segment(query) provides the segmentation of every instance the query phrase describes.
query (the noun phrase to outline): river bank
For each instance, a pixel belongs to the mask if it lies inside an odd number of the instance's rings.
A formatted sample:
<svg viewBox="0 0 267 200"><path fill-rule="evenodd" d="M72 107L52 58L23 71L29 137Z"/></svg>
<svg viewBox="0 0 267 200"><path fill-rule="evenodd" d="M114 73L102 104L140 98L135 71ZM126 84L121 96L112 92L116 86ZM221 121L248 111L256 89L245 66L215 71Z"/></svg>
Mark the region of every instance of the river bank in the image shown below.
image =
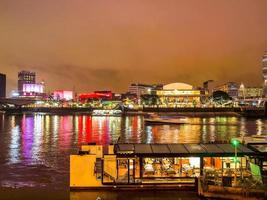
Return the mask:
<svg viewBox="0 0 267 200"><path fill-rule="evenodd" d="M159 115L178 116L201 117L229 116L238 117L242 116L252 118L265 118L266 116L265 110L263 108L251 109L241 109L240 107L224 108L165 108L161 108L157 107L153 108L149 107L145 107L140 110L124 108L122 111L122 115L125 116L146 115L150 113L158 113ZM21 107L19 108L4 108L0 109L0 114L11 114L34 113L43 113L47 114L66 115L92 115L93 108L85 107L87 108L81 107L56 107L50 108L52 107Z"/></svg>

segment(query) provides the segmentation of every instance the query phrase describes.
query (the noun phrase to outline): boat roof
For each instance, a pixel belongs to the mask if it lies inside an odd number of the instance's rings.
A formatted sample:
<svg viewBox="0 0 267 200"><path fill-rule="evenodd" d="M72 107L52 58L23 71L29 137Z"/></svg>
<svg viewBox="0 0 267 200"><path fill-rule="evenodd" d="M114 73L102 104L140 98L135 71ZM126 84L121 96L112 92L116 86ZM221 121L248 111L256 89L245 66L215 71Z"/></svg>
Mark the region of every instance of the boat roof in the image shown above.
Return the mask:
<svg viewBox="0 0 267 200"><path fill-rule="evenodd" d="M143 144L123 143L115 144L114 152L118 156L125 157L129 156L152 157L193 157L191 156L200 157L226 157L235 155L235 147L231 144ZM244 145L240 144L237 149L237 156L253 155L257 153L256 152Z"/></svg>
<svg viewBox="0 0 267 200"><path fill-rule="evenodd" d="M248 147L256 152L260 153L260 155L262 155L267 156L267 143L265 142L266 143L262 142L263 143L256 142L258 143L248 143Z"/></svg>

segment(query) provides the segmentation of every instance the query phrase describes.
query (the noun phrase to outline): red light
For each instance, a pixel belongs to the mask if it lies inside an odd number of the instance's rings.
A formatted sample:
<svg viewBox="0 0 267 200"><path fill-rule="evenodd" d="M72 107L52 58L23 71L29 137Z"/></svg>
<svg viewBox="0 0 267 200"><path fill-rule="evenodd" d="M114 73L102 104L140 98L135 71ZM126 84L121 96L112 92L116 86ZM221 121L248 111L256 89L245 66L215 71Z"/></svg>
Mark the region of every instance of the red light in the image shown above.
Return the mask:
<svg viewBox="0 0 267 200"><path fill-rule="evenodd" d="M101 92L87 93L83 93L79 95L79 97L81 100L88 99L94 99L109 98L109 100L112 96L112 93L109 91L105 92Z"/></svg>

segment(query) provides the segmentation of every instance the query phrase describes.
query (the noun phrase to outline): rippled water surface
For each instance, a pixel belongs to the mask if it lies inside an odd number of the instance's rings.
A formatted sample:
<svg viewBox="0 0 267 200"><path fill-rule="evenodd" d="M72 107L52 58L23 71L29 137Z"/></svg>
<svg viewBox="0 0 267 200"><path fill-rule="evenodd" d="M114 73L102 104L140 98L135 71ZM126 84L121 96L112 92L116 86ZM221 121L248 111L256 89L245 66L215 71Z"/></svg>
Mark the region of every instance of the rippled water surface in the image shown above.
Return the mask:
<svg viewBox="0 0 267 200"><path fill-rule="evenodd" d="M214 141L228 140L233 137L244 135L267 134L267 122L263 119L250 119L235 117L192 117L188 118L189 124L179 125L169 125L147 126L144 125L142 116L114 117L94 117L83 115L60 116L56 115L34 114L28 115L0 115L0 187L5 189L12 188L33 188L37 190L44 188L51 188L56 191L68 191L69 177L69 155L76 152L79 145L83 143L91 142L95 142L99 144L106 144L118 142L153 143L194 143ZM173 195L171 192L165 192L164 197L171 199ZM142 193L147 199L151 198L148 194L155 195L152 191L151 193ZM113 194L111 199L120 199L119 195ZM70 196L77 199L77 192ZM88 193L81 193L82 196Z"/></svg>

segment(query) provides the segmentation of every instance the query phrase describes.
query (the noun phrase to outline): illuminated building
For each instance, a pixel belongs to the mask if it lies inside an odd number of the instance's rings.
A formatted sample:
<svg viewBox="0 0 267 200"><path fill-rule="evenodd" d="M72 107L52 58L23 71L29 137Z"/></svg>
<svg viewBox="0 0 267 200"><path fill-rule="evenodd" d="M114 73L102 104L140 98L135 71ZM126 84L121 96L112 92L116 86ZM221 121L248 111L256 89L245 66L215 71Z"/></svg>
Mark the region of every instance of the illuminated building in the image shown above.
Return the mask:
<svg viewBox="0 0 267 200"><path fill-rule="evenodd" d="M36 83L36 74L35 72L27 71L22 71L18 73L18 93L20 97L40 97L44 96L44 82L38 83Z"/></svg>
<svg viewBox="0 0 267 200"><path fill-rule="evenodd" d="M73 99L73 91L59 90L57 90L53 92L53 98L56 100L66 100L68 101Z"/></svg>
<svg viewBox="0 0 267 200"><path fill-rule="evenodd" d="M234 99L238 97L238 92L240 85L238 83L232 82L228 82L224 84L216 87L215 86L214 91L223 91L227 93L230 97Z"/></svg>
<svg viewBox="0 0 267 200"><path fill-rule="evenodd" d="M131 94L136 94L137 98L139 99L141 95L150 93L153 90L161 90L163 86L164 85L158 84L149 85L147 84L134 83L130 85L128 91Z"/></svg>
<svg viewBox="0 0 267 200"><path fill-rule="evenodd" d="M170 84L164 85L162 90L155 90L150 94L149 95L151 100L151 96L152 98L152 104L155 104L162 107L191 107L200 105L202 99L207 97L207 92L204 91L199 89L196 89L191 85L183 83L172 83ZM143 99L148 95L142 95ZM157 98L155 99L153 101L153 98Z"/></svg>
<svg viewBox="0 0 267 200"><path fill-rule="evenodd" d="M261 97L263 92L263 88L261 87L245 87L244 84L241 84L239 89L238 92L238 97L241 98L245 99L246 98L256 98Z"/></svg>
<svg viewBox="0 0 267 200"><path fill-rule="evenodd" d="M0 72L0 98L5 98L6 96L6 75L5 74L1 74Z"/></svg>
<svg viewBox="0 0 267 200"><path fill-rule="evenodd" d="M26 97L30 97L43 96L44 94L44 84L42 83L37 83L33 84L27 83L25 84L23 84L22 92L20 92L20 96Z"/></svg>
<svg viewBox="0 0 267 200"><path fill-rule="evenodd" d="M267 52L265 52L265 53L262 60L262 70L264 82L263 87L263 95L266 96L267 94Z"/></svg>
<svg viewBox="0 0 267 200"><path fill-rule="evenodd" d="M23 85L26 84L35 84L36 82L36 76L35 72L27 71L22 71L18 73L18 91L19 93L23 92Z"/></svg>
<svg viewBox="0 0 267 200"><path fill-rule="evenodd" d="M94 91L96 92L87 93L83 93L79 94L79 100L82 101L98 100L111 100L113 95L111 91Z"/></svg>

